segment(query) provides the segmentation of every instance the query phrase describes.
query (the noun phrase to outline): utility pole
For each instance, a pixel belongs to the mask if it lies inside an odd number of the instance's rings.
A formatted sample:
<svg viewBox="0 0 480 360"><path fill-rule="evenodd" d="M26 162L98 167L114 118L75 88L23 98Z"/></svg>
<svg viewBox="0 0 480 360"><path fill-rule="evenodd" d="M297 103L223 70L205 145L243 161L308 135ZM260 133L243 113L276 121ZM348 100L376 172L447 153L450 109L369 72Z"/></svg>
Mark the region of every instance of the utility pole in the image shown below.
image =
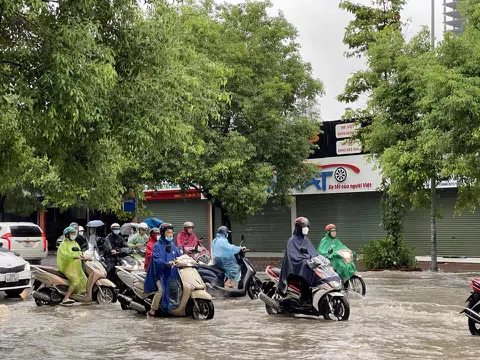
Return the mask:
<svg viewBox="0 0 480 360"><path fill-rule="evenodd" d="M438 271L437 256L437 239L436 216L436 178L432 177L430 181L431 201L431 264L430 271ZM431 0L431 51L433 52L435 48L435 0Z"/></svg>

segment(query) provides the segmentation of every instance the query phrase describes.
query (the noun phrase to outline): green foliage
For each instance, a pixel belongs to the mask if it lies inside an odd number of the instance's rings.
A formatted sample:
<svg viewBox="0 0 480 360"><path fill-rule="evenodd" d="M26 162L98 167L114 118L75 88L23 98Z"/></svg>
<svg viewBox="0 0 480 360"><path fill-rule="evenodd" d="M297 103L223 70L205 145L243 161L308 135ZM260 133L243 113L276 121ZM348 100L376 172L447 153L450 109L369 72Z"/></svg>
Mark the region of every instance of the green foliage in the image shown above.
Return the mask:
<svg viewBox="0 0 480 360"><path fill-rule="evenodd" d="M225 84L228 101L222 105L217 116L210 116L206 122L194 126L194 136L189 146L199 151L181 155L182 165L178 166L175 156L163 163L162 173L185 187L191 184L198 184L213 203L227 211L230 217L241 220L261 210L271 196L280 206L290 202L289 189L304 182L314 171L303 163L311 151L311 145L308 141L319 130L318 115L314 109L318 96L324 92L321 82L313 78L310 64L303 62L300 56L296 29L280 14L275 16L269 15L270 1L251 1L236 5L218 5L208 0L190 6L181 7L183 21L193 35L189 44L210 59L225 66L229 71ZM266 190L270 187L272 191L269 195Z"/></svg>
<svg viewBox="0 0 480 360"><path fill-rule="evenodd" d="M368 269L411 269L415 267L416 263L414 251L400 240L399 241L387 236L386 238L377 240L371 241L366 244L361 245L361 265Z"/></svg>
<svg viewBox="0 0 480 360"><path fill-rule="evenodd" d="M406 211L404 202L388 193L388 186L384 190L380 205L381 207L382 225L387 234L387 237L391 239L394 245L400 242L403 237L404 219Z"/></svg>

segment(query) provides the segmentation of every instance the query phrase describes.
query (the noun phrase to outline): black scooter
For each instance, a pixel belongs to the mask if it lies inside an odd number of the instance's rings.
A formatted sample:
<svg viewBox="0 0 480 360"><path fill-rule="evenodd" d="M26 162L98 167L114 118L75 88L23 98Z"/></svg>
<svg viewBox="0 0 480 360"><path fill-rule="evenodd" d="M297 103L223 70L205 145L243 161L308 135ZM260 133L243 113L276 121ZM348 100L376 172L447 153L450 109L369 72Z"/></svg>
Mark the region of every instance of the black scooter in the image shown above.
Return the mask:
<svg viewBox="0 0 480 360"><path fill-rule="evenodd" d="M241 278L238 284L238 288L233 288L225 287L225 281L226 277L224 271L216 266L199 263L197 265L197 270L206 286L208 292L215 295L219 294L225 297L242 297L248 294L248 295L252 300L258 298L258 295L261 291L262 282L256 277L256 271L252 263L245 257L245 251L241 251L234 256L241 268ZM243 243L244 235L242 235L241 247Z"/></svg>

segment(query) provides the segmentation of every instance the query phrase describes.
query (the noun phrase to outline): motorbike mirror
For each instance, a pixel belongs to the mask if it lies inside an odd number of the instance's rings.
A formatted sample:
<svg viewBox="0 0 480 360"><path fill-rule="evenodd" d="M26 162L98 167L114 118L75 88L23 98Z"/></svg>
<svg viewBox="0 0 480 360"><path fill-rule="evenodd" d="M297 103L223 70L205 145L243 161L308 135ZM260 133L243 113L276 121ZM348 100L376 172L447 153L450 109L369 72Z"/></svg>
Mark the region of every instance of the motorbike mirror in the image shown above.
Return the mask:
<svg viewBox="0 0 480 360"><path fill-rule="evenodd" d="M245 237L243 233L242 232L241 239L243 241L244 241Z"/></svg>
<svg viewBox="0 0 480 360"><path fill-rule="evenodd" d="M77 252L81 250L77 247L74 247L73 246L72 251L76 251Z"/></svg>

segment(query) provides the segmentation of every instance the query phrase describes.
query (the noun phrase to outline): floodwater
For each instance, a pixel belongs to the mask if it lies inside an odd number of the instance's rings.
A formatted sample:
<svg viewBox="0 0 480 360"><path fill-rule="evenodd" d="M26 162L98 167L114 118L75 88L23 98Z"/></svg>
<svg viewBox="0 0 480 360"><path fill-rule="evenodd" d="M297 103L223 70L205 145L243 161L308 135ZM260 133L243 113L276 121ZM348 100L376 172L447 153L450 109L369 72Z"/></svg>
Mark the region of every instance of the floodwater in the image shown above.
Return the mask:
<svg viewBox="0 0 480 360"><path fill-rule="evenodd" d="M105 306L95 305L77 305L70 307L37 307L31 297L24 299L0 299L0 359L245 359L478 359L478 339L471 336L468 330L466 317L459 314L469 293L468 279L474 274L373 272L364 274L367 287L367 297L350 297L351 311L350 321L344 322L332 322L321 319L296 318L278 315L268 316L261 300L215 300L215 316L213 320L202 322L187 318L162 318L148 319L130 311L123 311L118 303Z"/></svg>

